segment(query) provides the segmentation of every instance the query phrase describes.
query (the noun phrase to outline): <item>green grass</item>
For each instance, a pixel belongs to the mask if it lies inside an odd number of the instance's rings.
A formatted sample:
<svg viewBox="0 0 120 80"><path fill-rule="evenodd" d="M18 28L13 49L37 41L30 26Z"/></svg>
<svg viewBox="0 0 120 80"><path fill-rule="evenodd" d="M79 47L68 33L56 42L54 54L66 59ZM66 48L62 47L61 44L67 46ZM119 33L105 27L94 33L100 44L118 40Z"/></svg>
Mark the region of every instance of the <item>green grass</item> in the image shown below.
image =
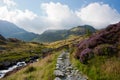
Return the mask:
<svg viewBox="0 0 120 80"><path fill-rule="evenodd" d="M35 63L31 64L28 66L17 72L12 74L12 75L6 77L6 78L0 80L54 80L55 77L53 73L55 68L56 61L58 56L60 55L61 51L59 52L53 52L53 54L49 55L43 59L42 59Z"/></svg>
<svg viewBox="0 0 120 80"><path fill-rule="evenodd" d="M41 53L42 49L43 49L47 48L43 45L30 42L29 43L27 42L21 42L15 43L9 42L5 45L0 45L0 46L5 48L5 50L1 51L0 54L0 63L2 63L5 61L10 62L14 61L18 61L22 59L25 59L27 62L29 60L31 56L37 56L35 55L40 56L42 56L42 51ZM1 65L3 64L0 64Z"/></svg>
<svg viewBox="0 0 120 80"><path fill-rule="evenodd" d="M55 48L53 49L59 48L65 45L71 45L71 44L79 42L79 41L84 39L84 36L74 36L70 35L72 36L67 39L54 42L50 43L47 44L46 42L46 47L51 48Z"/></svg>
<svg viewBox="0 0 120 80"><path fill-rule="evenodd" d="M76 68L80 70L78 71L82 71L82 73L88 76L89 80L119 80L120 78L120 59L118 57L112 56L114 57L100 56L95 56L93 59L89 60L88 64L84 64L80 63L81 62L73 57L75 52L74 51L71 55L71 61L75 67L78 67Z"/></svg>

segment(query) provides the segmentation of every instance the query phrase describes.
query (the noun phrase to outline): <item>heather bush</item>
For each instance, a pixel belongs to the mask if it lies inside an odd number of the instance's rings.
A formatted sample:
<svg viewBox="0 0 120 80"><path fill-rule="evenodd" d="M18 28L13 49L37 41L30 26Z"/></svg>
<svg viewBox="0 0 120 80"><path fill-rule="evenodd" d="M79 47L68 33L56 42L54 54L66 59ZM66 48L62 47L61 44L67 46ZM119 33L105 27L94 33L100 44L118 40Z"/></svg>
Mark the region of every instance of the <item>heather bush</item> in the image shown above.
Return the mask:
<svg viewBox="0 0 120 80"><path fill-rule="evenodd" d="M80 61L83 63L87 63L87 59L88 60L93 57L93 53L91 49L87 48L81 52L80 57Z"/></svg>
<svg viewBox="0 0 120 80"><path fill-rule="evenodd" d="M36 68L32 66L28 67L24 73L29 73L37 70L36 69Z"/></svg>
<svg viewBox="0 0 120 80"><path fill-rule="evenodd" d="M115 53L116 52L116 48L112 45L108 44L102 44L94 48L93 52L97 55L109 55L109 56Z"/></svg>
<svg viewBox="0 0 120 80"><path fill-rule="evenodd" d="M119 23L110 25L105 29L102 30L95 34L91 36L89 36L91 37L87 39L82 41L78 44L78 49L75 56L76 58L80 59L81 62L84 63L84 61L87 62L87 60L91 59L89 57L89 55L94 53L96 55L108 55L106 56L116 53L118 49L117 48L116 46L120 44L117 43L120 43L120 21Z"/></svg>

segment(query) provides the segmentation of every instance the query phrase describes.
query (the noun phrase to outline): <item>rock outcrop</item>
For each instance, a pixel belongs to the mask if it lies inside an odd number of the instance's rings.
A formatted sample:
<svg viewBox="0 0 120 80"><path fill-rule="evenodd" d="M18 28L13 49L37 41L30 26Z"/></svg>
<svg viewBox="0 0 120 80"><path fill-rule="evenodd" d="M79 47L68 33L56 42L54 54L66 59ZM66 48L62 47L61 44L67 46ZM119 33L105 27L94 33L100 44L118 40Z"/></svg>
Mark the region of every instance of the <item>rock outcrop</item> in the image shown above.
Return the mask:
<svg viewBox="0 0 120 80"><path fill-rule="evenodd" d="M6 40L1 34L0 35L0 40Z"/></svg>
<svg viewBox="0 0 120 80"><path fill-rule="evenodd" d="M22 41L15 38L8 38L7 40L10 42L20 42Z"/></svg>
<svg viewBox="0 0 120 80"><path fill-rule="evenodd" d="M6 44L6 40L0 33L0 45L5 44Z"/></svg>
<svg viewBox="0 0 120 80"><path fill-rule="evenodd" d="M120 44L120 22L116 24L112 24L107 27L107 28L100 31L95 34L94 34L88 39L81 41L78 45L78 50L75 57L81 61L83 63L87 63L87 61L93 57L95 55L99 55L103 56L101 55L106 55L110 56L115 54L116 52L117 54L118 49L118 47L117 49L119 42Z"/></svg>

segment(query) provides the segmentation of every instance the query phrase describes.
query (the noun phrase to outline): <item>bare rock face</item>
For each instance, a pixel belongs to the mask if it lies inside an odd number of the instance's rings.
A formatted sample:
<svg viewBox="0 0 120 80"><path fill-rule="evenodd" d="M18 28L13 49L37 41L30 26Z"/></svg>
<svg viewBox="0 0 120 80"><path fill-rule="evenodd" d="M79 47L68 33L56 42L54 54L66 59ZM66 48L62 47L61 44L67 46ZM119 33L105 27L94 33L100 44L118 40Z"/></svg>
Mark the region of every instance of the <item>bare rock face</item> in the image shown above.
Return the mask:
<svg viewBox="0 0 120 80"><path fill-rule="evenodd" d="M15 38L8 38L8 41L13 42L19 42L21 41Z"/></svg>
<svg viewBox="0 0 120 80"><path fill-rule="evenodd" d="M88 39L81 41L78 45L78 52L77 50L76 55L75 57L79 59L82 63L86 63L87 61L88 60L93 57L90 56L97 55L109 55L107 56L112 55L116 53L117 53L118 49L117 48L119 42L120 44L120 21L119 23L110 25L105 29L104 29L93 35Z"/></svg>
<svg viewBox="0 0 120 80"><path fill-rule="evenodd" d="M1 34L0 35L0 40L6 40Z"/></svg>
<svg viewBox="0 0 120 80"><path fill-rule="evenodd" d="M6 40L0 33L0 45L5 44L6 44Z"/></svg>

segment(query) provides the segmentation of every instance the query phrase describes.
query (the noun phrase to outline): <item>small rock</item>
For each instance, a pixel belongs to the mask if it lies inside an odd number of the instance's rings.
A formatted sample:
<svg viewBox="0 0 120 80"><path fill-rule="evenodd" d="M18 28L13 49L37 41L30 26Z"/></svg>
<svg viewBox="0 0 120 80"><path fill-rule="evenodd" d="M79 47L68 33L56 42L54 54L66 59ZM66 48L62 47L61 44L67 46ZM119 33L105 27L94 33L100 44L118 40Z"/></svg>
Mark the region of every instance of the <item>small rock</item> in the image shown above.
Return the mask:
<svg viewBox="0 0 120 80"><path fill-rule="evenodd" d="M58 77L57 77L53 80L62 80Z"/></svg>
<svg viewBox="0 0 120 80"><path fill-rule="evenodd" d="M55 76L60 77L64 77L65 76L62 71L58 70L55 70L54 72Z"/></svg>

